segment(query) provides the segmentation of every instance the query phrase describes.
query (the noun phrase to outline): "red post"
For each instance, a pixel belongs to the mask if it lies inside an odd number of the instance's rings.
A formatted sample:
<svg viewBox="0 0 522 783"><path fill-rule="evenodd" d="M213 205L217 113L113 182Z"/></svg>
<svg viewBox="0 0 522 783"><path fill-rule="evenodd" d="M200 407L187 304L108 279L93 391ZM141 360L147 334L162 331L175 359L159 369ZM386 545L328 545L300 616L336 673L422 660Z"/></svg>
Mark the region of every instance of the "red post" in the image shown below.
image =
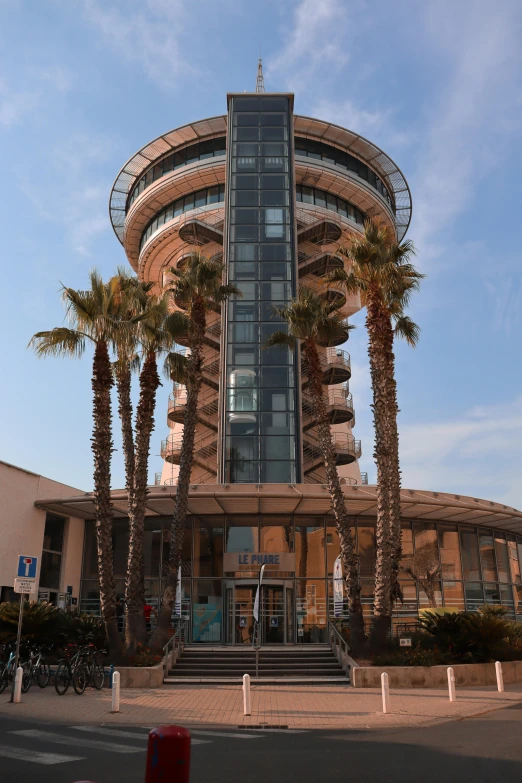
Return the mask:
<svg viewBox="0 0 522 783"><path fill-rule="evenodd" d="M190 758L191 736L187 729L177 726L164 726L152 730L149 734L145 783L189 783L190 775Z"/></svg>

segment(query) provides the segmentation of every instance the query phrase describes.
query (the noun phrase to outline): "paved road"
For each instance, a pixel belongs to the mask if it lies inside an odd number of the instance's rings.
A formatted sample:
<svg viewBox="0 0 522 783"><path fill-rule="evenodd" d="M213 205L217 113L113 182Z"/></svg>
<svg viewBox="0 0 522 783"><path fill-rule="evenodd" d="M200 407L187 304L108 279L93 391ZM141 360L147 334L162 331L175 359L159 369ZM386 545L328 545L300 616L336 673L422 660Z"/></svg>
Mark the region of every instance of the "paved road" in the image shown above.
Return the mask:
<svg viewBox="0 0 522 783"><path fill-rule="evenodd" d="M367 731L295 731L256 729L193 730L192 769L191 783L285 783L294 781L314 783L331 780L354 783L438 783L449 781L464 783L519 783L522 779L522 705L515 705L480 717L421 728ZM10 783L69 783L78 780L91 780L97 783L143 783L148 727L89 725L65 726L54 723L39 723L1 718L0 723L0 780Z"/></svg>

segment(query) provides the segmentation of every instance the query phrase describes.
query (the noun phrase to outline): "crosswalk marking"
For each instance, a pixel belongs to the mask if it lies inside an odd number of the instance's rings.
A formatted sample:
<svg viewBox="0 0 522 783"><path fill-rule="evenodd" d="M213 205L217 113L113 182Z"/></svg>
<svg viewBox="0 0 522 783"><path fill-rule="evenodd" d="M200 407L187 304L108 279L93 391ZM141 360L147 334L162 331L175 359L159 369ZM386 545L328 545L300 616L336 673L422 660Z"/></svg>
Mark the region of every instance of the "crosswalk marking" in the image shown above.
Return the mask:
<svg viewBox="0 0 522 783"><path fill-rule="evenodd" d="M249 727L249 731L257 731L265 733L275 733L294 734L307 733L307 730L290 729L266 728L261 726L259 727Z"/></svg>
<svg viewBox="0 0 522 783"><path fill-rule="evenodd" d="M9 734L36 739L44 740L51 743L71 746L85 748L89 748L119 753L128 753L145 752L145 748L119 744L97 740L86 739L78 737L68 737L62 734L44 731L37 729L28 729L9 732Z"/></svg>
<svg viewBox="0 0 522 783"><path fill-rule="evenodd" d="M70 756L63 754L48 753L35 751L24 748L23 749L0 745L0 757L32 762L37 764L46 765L54 765L64 763L84 760L84 757Z"/></svg>
<svg viewBox="0 0 522 783"><path fill-rule="evenodd" d="M189 729L192 735L193 734L204 736L226 737L245 739L250 739L259 738L260 735L249 734L245 733L240 733L222 732L212 731L193 729Z"/></svg>
<svg viewBox="0 0 522 783"><path fill-rule="evenodd" d="M97 733L112 737L118 737L135 739L143 741L148 741L148 735L141 734L136 732L127 731L102 727L90 726L71 726L72 729L84 732ZM206 740L192 740L192 744L207 744L210 742Z"/></svg>

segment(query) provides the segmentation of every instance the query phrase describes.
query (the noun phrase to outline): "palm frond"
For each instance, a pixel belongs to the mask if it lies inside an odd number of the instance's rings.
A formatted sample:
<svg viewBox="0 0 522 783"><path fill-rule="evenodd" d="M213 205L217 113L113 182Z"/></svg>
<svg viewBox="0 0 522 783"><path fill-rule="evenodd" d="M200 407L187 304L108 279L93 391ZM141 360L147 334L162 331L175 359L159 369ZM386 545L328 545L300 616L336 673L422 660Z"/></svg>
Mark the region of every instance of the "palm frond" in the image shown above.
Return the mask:
<svg viewBox="0 0 522 783"><path fill-rule="evenodd" d="M67 356L75 358L81 357L85 349L86 341L90 336L65 327L58 327L49 331L44 331L36 333L31 339L27 347L32 347L38 357L55 356Z"/></svg>
<svg viewBox="0 0 522 783"><path fill-rule="evenodd" d="M420 327L408 316L402 314L394 319L394 332L396 336L406 340L407 343L412 347L416 346L420 337Z"/></svg>
<svg viewBox="0 0 522 783"><path fill-rule="evenodd" d="M266 349L276 346L286 346L293 350L296 344L296 338L289 334L280 330L273 333L265 340L263 348Z"/></svg>
<svg viewBox="0 0 522 783"><path fill-rule="evenodd" d="M164 372L166 377L175 382L185 384L187 379L187 375L188 361L187 357L172 351L167 354L164 361Z"/></svg>

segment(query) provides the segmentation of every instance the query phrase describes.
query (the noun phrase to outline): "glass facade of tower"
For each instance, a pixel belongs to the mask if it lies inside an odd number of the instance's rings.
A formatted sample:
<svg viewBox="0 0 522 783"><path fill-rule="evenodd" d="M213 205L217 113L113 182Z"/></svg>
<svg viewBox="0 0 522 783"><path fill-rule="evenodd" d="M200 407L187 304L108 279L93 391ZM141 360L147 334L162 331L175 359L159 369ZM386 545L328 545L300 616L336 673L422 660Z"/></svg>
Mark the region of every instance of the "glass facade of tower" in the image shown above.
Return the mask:
<svg viewBox="0 0 522 783"><path fill-rule="evenodd" d="M295 292L294 185L292 180L293 142L291 104L288 96L260 95L231 96L229 106L228 170L226 199L227 217L226 261L229 281L241 289L242 297L233 296L226 305L225 376L223 428L222 479L228 483L292 483L299 479L298 451L298 423L296 351L283 347L264 348L265 341L275 331L287 328L275 311L289 302Z"/></svg>

